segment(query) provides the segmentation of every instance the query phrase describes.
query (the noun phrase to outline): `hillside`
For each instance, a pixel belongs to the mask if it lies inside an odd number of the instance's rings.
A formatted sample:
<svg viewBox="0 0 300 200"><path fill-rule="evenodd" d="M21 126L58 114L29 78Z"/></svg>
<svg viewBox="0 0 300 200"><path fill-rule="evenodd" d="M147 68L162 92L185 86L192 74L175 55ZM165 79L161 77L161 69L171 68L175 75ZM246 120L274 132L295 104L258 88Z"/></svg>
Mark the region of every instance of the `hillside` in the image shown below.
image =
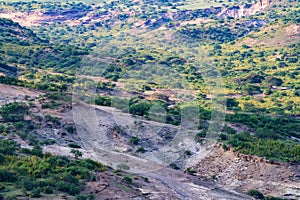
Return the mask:
<svg viewBox="0 0 300 200"><path fill-rule="evenodd" d="M300 131L299 16L300 3L296 0L217 1L207 0L191 0L81 1L16 1L0 2L0 192L4 199L49 198L82 199L117 198L137 199L229 199L278 199L270 195L285 199L299 199ZM166 194L162 198L157 194ZM74 166L81 166L77 171Z"/></svg>

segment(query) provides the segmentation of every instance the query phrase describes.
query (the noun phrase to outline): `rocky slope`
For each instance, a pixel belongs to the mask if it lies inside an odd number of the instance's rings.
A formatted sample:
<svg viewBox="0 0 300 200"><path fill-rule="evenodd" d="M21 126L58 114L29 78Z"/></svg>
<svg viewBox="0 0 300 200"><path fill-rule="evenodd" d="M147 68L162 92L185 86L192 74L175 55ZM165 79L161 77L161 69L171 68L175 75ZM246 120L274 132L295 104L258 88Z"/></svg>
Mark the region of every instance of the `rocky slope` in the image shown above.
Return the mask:
<svg viewBox="0 0 300 200"><path fill-rule="evenodd" d="M255 14L264 10L270 6L272 2L271 0L259 0L259 1L255 3L253 2L250 4L243 5L239 6L235 6L227 8L223 8L221 12L218 15L223 18L227 17L240 18L244 16L248 16L255 15Z"/></svg>
<svg viewBox="0 0 300 200"><path fill-rule="evenodd" d="M198 174L216 178L217 182L228 187L246 192L252 189L256 189L272 196L280 196L289 199L300 199L300 167L297 165L292 165L277 163L272 164L265 159L250 155L245 155L236 153L231 150L226 152L219 146L208 156L195 166Z"/></svg>

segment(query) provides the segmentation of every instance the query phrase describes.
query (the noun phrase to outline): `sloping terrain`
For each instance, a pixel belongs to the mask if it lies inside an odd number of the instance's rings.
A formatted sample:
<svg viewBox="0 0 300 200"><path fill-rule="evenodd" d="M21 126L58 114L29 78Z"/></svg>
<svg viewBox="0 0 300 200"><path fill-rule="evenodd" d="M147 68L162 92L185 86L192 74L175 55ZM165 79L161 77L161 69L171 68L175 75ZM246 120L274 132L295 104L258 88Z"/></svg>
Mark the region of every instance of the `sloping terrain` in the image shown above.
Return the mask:
<svg viewBox="0 0 300 200"><path fill-rule="evenodd" d="M43 141L55 141L55 145L51 142L43 144L44 152L49 152L55 155L73 156L71 152L73 145L68 147L67 144L76 144L80 146L79 150L83 153L83 157L95 160L122 170L128 170L130 173L108 171L103 173L98 173L96 181L88 182L83 192L86 194L93 193L97 198L108 197L115 193L114 200L120 197L130 199L216 199L220 198L229 199L251 199L250 197L236 193L232 189L245 192L251 189L258 189L269 195L297 198L299 178L299 170L297 165L293 166L286 164L272 164L265 159L226 151L217 147L195 166L197 176L188 174L181 171L185 169L185 165L179 166L182 161L197 158L197 151L201 151L201 145L195 143L194 139L186 140L189 135L180 135L180 141L185 138L185 142L181 144L172 136L179 127L149 121L139 117L134 117L109 107L89 106L85 104L74 104L72 113L70 102L51 102L51 97L44 96L40 101L36 101L29 111L42 117L50 114L54 121L42 120L41 125L37 126L31 134ZM33 98L44 93L26 89L20 87L3 85L2 89L8 90L6 98L14 99L18 97L20 101L27 100L19 95L23 93L29 98ZM28 140L15 136L11 138L21 144L23 148L33 149L33 145ZM176 162L180 170L166 168L171 162L167 159L170 155ZM77 131L73 133L65 126L73 123L73 114L77 127ZM180 156L187 147L191 150L192 156ZM146 152L135 153L139 146L143 146ZM164 147L173 143L171 151L163 151ZM24 119L35 121L31 113ZM139 140L136 144L131 136L138 136Z"/></svg>
<svg viewBox="0 0 300 200"><path fill-rule="evenodd" d="M218 183L236 189L243 191L248 191L252 189L256 189L273 196L279 196L298 199L300 193L299 166L295 165L288 165L280 163L271 163L265 159L250 155L244 155L231 151L225 151L219 146L208 156L195 166L197 173L210 177L215 177Z"/></svg>
<svg viewBox="0 0 300 200"><path fill-rule="evenodd" d="M155 0L117 1L76 2L64 1L0 2L0 190L0 198L23 199L38 197L45 199L233 199L252 199L246 193L258 199L275 199L266 195L290 199L299 199L300 129L299 16L299 0L218 1L202 0ZM210 144L209 135L217 130L214 146Z"/></svg>
<svg viewBox="0 0 300 200"><path fill-rule="evenodd" d="M31 123L34 127L33 131L28 132L26 137L19 132L15 135L13 128L0 138L2 139L9 138L19 143L22 147L33 151L35 149L33 137L38 141L43 141L43 151L59 156L72 156L71 150L75 148L79 149L83 154L83 158L95 160L109 165L113 165L117 169L126 170L125 166L129 165L131 169L129 169L130 173L121 172L109 170L105 172L97 173L96 180L90 182L88 181L82 194L88 194L92 193L96 198L111 198L110 195L114 194L113 199L184 199L188 198L193 199L213 199L221 197L227 199L251 199L246 195L242 194L223 188L217 185L211 180L186 174L186 173L167 168L159 162L152 161L149 156L145 158L134 155L130 155L132 151L128 148L136 149L135 145L130 144L129 138L130 134L134 134L133 130L144 128L151 130L160 130L158 135L151 133L150 140L144 145L142 137L140 143L150 152L154 152L159 149L163 149L164 142L169 142L171 138L163 140L161 142L149 144L151 140L154 142L163 137L166 132L173 133L169 130L177 128L168 124L166 128L161 129L167 125L136 118L142 123L133 124L132 130L126 128L127 134L118 131L117 127L111 119L118 118L119 122L126 126L126 121L131 123L130 115L119 113L110 108L100 107L96 107L99 123L91 124L95 119L81 118L86 116L81 114L80 119L88 124L80 123L76 125L81 126L75 133L65 126L73 122L69 103L60 105L56 100L57 105L52 108L47 108L43 106L49 97L38 91L34 92L20 87L3 85L1 89L10 89L9 98L14 99L18 96L20 102L24 102L31 98L36 98L36 100L31 101L31 105L26 113L19 123ZM94 133L90 131L85 132L84 129L88 130L95 126L105 128L96 130L101 135L85 135ZM12 119L7 116L3 119L5 127ZM23 92L27 95L25 100L19 95ZM126 147L130 150L120 152L121 147ZM112 149L108 148L104 150L101 148L112 144ZM92 138L99 136L103 138L96 141ZM81 111L82 114L88 110L85 106L85 111ZM45 196L44 199L57 197L49 197ZM78 119L78 113L74 117ZM75 115L77 110L75 107ZM21 131L20 127L17 131ZM65 196L61 194L57 196Z"/></svg>

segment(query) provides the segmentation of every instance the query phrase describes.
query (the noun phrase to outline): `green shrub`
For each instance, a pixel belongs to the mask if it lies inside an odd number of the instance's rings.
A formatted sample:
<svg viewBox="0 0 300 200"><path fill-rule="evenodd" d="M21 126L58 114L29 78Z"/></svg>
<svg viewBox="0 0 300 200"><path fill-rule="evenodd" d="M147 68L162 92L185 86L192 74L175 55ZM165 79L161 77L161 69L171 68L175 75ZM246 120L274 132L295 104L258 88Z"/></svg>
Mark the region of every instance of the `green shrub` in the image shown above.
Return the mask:
<svg viewBox="0 0 300 200"><path fill-rule="evenodd" d="M173 169L178 170L180 169L177 165L176 163L172 162L169 166Z"/></svg>
<svg viewBox="0 0 300 200"><path fill-rule="evenodd" d="M20 144L19 146L16 142L7 140L0 140L0 153L8 155L12 155L16 154L16 152L19 148Z"/></svg>
<svg viewBox="0 0 300 200"><path fill-rule="evenodd" d="M189 167L189 169L188 167L185 171L185 173L192 175L193 175L197 172L195 170Z"/></svg>
<svg viewBox="0 0 300 200"><path fill-rule="evenodd" d="M22 122L15 122L14 125L15 128L18 129L22 129L24 127L24 123Z"/></svg>
<svg viewBox="0 0 300 200"><path fill-rule="evenodd" d="M207 129L202 130L200 133L198 133L196 134L195 139L196 142L201 143L203 141L204 141L205 138L207 133Z"/></svg>
<svg viewBox="0 0 300 200"><path fill-rule="evenodd" d="M5 162L5 158L4 155L0 154L0 164L4 163Z"/></svg>
<svg viewBox="0 0 300 200"><path fill-rule="evenodd" d="M224 151L228 151L230 149L224 142L222 146L222 147Z"/></svg>
<svg viewBox="0 0 300 200"><path fill-rule="evenodd" d="M33 198L40 198L41 196L41 188L35 188L37 189L33 189L30 194L30 197Z"/></svg>
<svg viewBox="0 0 300 200"><path fill-rule="evenodd" d="M67 145L71 148L81 148L80 145L73 143L71 143Z"/></svg>
<svg viewBox="0 0 300 200"><path fill-rule="evenodd" d="M95 199L95 195L94 194L90 194L88 195L76 195L75 200L94 200Z"/></svg>
<svg viewBox="0 0 300 200"><path fill-rule="evenodd" d="M221 133L219 137L220 137L220 140L224 141L228 139L228 136L226 134L222 133Z"/></svg>
<svg viewBox="0 0 300 200"><path fill-rule="evenodd" d="M44 190L43 190L45 194L53 194L54 192L54 191L53 187L49 186L44 187Z"/></svg>
<svg viewBox="0 0 300 200"><path fill-rule="evenodd" d="M264 196L260 191L256 190L252 190L248 191L248 193L251 197L252 196L257 199L264 199Z"/></svg>
<svg viewBox="0 0 300 200"><path fill-rule="evenodd" d="M33 190L36 186L36 182L32 179L34 178L27 177L25 176L21 176L19 177L18 178L17 185L18 187L26 190L29 191Z"/></svg>
<svg viewBox="0 0 300 200"><path fill-rule="evenodd" d="M85 195L76 195L75 198L75 200L88 200L88 197Z"/></svg>
<svg viewBox="0 0 300 200"><path fill-rule="evenodd" d="M7 105L2 106L0 110L0 114L2 117L4 121L9 122L19 122L24 120L24 116L26 112L27 114L28 108L25 103L20 103L14 102L16 103L5 104Z"/></svg>
<svg viewBox="0 0 300 200"><path fill-rule="evenodd" d="M41 146L39 145L35 145L31 151L31 154L36 156L41 157L43 156L43 150Z"/></svg>
<svg viewBox="0 0 300 200"><path fill-rule="evenodd" d="M131 144L137 145L139 141L139 138L138 138L134 136L133 135L130 139L129 143L130 141L130 145Z"/></svg>
<svg viewBox="0 0 300 200"><path fill-rule="evenodd" d="M132 183L133 181L133 179L129 176L125 176L124 175L123 180L128 183Z"/></svg>
<svg viewBox="0 0 300 200"><path fill-rule="evenodd" d="M75 129L72 125L68 125L67 127L66 125L66 131L69 133L74 133Z"/></svg>
<svg viewBox="0 0 300 200"><path fill-rule="evenodd" d="M147 151L143 148L145 147L139 147L136 151L136 153L145 153Z"/></svg>
<svg viewBox="0 0 300 200"><path fill-rule="evenodd" d="M192 152L190 150L186 150L185 149L184 154L188 156L192 155Z"/></svg>
<svg viewBox="0 0 300 200"><path fill-rule="evenodd" d="M72 184L69 186L68 193L69 194L73 196L74 196L80 193L80 191L81 191L79 187L73 184Z"/></svg>

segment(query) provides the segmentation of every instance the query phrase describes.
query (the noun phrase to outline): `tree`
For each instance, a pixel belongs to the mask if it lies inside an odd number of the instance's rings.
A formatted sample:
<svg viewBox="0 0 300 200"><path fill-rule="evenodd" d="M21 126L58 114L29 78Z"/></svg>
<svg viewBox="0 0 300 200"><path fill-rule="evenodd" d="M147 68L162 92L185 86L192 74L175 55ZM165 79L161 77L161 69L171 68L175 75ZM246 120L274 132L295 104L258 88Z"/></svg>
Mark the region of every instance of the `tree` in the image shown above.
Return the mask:
<svg viewBox="0 0 300 200"><path fill-rule="evenodd" d="M82 152L78 150L72 149L70 153L72 153L75 157L75 159L79 159L78 158L83 156L83 153Z"/></svg>
<svg viewBox="0 0 300 200"><path fill-rule="evenodd" d="M147 101L140 101L138 102L133 104L129 107L131 115L132 114L142 116L148 115L148 112L151 106L151 103Z"/></svg>
<svg viewBox="0 0 300 200"><path fill-rule="evenodd" d="M31 154L36 156L41 157L43 156L43 150L41 146L37 144L38 145L35 145L31 151Z"/></svg>
<svg viewBox="0 0 300 200"><path fill-rule="evenodd" d="M251 95L261 93L261 90L259 86L247 84L246 85L242 87L243 93L245 95Z"/></svg>
<svg viewBox="0 0 300 200"><path fill-rule="evenodd" d="M265 80L268 85L273 86L280 86L284 83L283 82L280 78L277 78L269 76L269 78L268 76Z"/></svg>
<svg viewBox="0 0 300 200"><path fill-rule="evenodd" d="M227 98L226 104L227 108L229 108L238 107L239 103L235 100L237 99L231 98Z"/></svg>
<svg viewBox="0 0 300 200"><path fill-rule="evenodd" d="M263 76L256 74L253 73L251 74L248 76L247 75L247 80L251 81L249 82L252 83L262 83L262 82L265 78Z"/></svg>

